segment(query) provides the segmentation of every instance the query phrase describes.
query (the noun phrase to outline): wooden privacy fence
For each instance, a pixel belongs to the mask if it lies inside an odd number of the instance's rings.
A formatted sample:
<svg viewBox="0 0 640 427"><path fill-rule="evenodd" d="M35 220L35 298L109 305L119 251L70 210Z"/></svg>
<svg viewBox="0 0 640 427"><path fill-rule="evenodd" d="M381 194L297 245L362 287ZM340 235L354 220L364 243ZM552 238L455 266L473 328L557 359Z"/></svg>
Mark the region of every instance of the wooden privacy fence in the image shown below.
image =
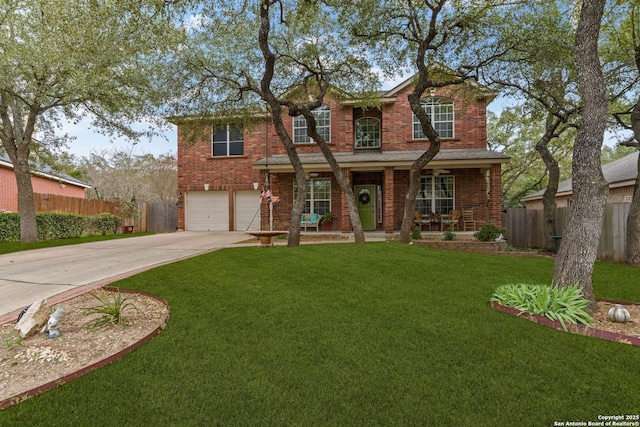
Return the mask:
<svg viewBox="0 0 640 427"><path fill-rule="evenodd" d="M510 245L519 247L542 248L553 246L553 239L543 234L543 210L527 210L523 208L509 208L502 218L508 241ZM615 262L624 262L626 241L627 219L630 203L614 203L606 205L598 249L597 259ZM568 218L568 208L556 208L556 234L562 237Z"/></svg>
<svg viewBox="0 0 640 427"><path fill-rule="evenodd" d="M48 194L34 193L35 208L36 212L53 212L68 213L92 216L105 212L109 212L117 216L121 216L120 209L120 202L112 202L103 200L79 198Z"/></svg>
<svg viewBox="0 0 640 427"><path fill-rule="evenodd" d="M55 212L68 213L91 216L106 212L111 213L123 219L124 225L134 225L135 232L175 232L177 228L177 207L176 202L168 202L157 200L137 202L137 219L123 218L121 212L121 203L94 199L86 199L39 193L34 193L35 211L40 212Z"/></svg>

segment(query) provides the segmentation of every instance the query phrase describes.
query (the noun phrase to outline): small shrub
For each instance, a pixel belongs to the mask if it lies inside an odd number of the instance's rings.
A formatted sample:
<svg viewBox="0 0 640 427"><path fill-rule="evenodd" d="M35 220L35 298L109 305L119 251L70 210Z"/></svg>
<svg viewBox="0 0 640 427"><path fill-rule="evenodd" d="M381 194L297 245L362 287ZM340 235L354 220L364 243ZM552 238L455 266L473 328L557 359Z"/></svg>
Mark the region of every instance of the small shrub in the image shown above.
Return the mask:
<svg viewBox="0 0 640 427"><path fill-rule="evenodd" d="M456 236L454 232L453 234L453 230L450 226L444 233L443 236L443 240L447 241L451 241L456 239Z"/></svg>
<svg viewBox="0 0 640 427"><path fill-rule="evenodd" d="M102 303L102 304L94 307L84 308L83 309L87 315L94 314L101 314L101 316L94 320L89 322L87 325L91 330L108 323L112 326L119 325L124 326L126 323L123 315L126 310L132 310L139 311L135 304L127 302L127 298L123 298L119 290L113 297L113 301L108 301L106 297L101 297L93 292L89 294Z"/></svg>
<svg viewBox="0 0 640 427"><path fill-rule="evenodd" d="M412 231L411 234L411 238L414 240L421 240L422 238L421 234L421 230L419 227L415 227Z"/></svg>
<svg viewBox="0 0 640 427"><path fill-rule="evenodd" d="M553 320L558 320L566 331L566 322L588 326L595 321L585 309L592 303L582 297L581 290L578 285L574 285L561 288L551 286L524 284L507 284L497 288L490 301L499 303L505 306L510 307L533 314L541 315Z"/></svg>
<svg viewBox="0 0 640 427"><path fill-rule="evenodd" d="M0 212L0 241L20 241L20 214L16 212Z"/></svg>
<svg viewBox="0 0 640 427"><path fill-rule="evenodd" d="M120 223L120 219L115 215L109 212L105 212L89 217L87 223L87 233L91 235L98 233L102 235L111 234L115 234L117 228Z"/></svg>
<svg viewBox="0 0 640 427"><path fill-rule="evenodd" d="M493 241L501 234L505 233L505 229L500 228L490 221L486 222L488 223L483 224L479 230L475 234L474 232L474 237L480 241L486 242Z"/></svg>

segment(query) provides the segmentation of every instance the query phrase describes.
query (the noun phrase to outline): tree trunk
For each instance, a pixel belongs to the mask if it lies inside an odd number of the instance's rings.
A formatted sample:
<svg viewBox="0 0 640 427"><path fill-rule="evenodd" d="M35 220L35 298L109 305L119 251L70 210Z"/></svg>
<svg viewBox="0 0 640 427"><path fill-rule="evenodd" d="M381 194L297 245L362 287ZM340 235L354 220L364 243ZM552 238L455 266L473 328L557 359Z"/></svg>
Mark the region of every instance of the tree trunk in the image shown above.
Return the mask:
<svg viewBox="0 0 640 427"><path fill-rule="evenodd" d="M627 231L626 238L625 259L626 263L635 266L640 266L640 155L639 153L637 164L638 175L635 182L633 196L627 220ZM640 100L638 100L632 111L630 120L635 140L635 146L640 149ZM636 47L636 62L638 71L640 71L640 48Z"/></svg>
<svg viewBox="0 0 640 427"><path fill-rule="evenodd" d="M320 148L325 158L329 164L332 170L337 182L346 198L350 221L353 229L355 242L365 242L365 237L364 232L352 187L348 183L338 163L323 137L317 132L315 119L310 111L304 111L304 115L307 122L309 136L313 139Z"/></svg>
<svg viewBox="0 0 640 427"><path fill-rule="evenodd" d="M260 84L259 96L267 103L271 109L273 122L276 132L287 153L293 167L298 187L298 194L292 208L288 240L288 247L294 247L300 245L301 217L306 199L307 183L303 166L297 154L295 146L282 121L282 108L277 98L271 90L271 83L274 77L276 59L269 45L270 19L270 9L271 3L265 0L260 0L260 12L261 24L258 37L259 45L265 61L265 69Z"/></svg>
<svg viewBox="0 0 640 427"><path fill-rule="evenodd" d="M421 155L411 166L409 174L410 178L409 187L405 197L403 220L401 226L399 241L403 243L409 243L411 240L411 232L414 219L415 201L420 188L420 181L422 170L427 163L433 159L439 150L440 144L439 136L437 139L437 144L431 144L430 148Z"/></svg>
<svg viewBox="0 0 640 427"><path fill-rule="evenodd" d="M18 209L20 213L20 242L33 242L38 241L37 224L31 176L27 159L19 159L17 168L14 164L14 170L18 191Z"/></svg>
<svg viewBox="0 0 640 427"><path fill-rule="evenodd" d="M419 120L423 128L423 132L430 142L429 148L417 159L411 165L409 176L410 180L409 187L405 197L404 210L399 239L403 243L409 243L411 240L411 232L414 219L415 201L420 188L420 181L422 170L440 151L441 140L438 134L433 128L431 124L430 118L423 109L420 101L422 95L431 83L428 77L428 70L424 62L424 51L419 52L417 62L419 71L418 80L414 89L408 96L409 103L413 112Z"/></svg>
<svg viewBox="0 0 640 427"><path fill-rule="evenodd" d="M304 210L307 191L307 181L303 166L296 151L295 146L288 133L282 121L282 115L281 108L274 96L268 96L269 103L272 108L272 115L275 129L288 155L293 167L298 187L298 193L296 199L293 204L289 228L288 247L295 247L300 245L301 222L301 216Z"/></svg>
<svg viewBox="0 0 640 427"><path fill-rule="evenodd" d="M577 29L575 47L575 58L580 90L584 106L582 120L575 140L572 170L573 201L569 218L554 268L553 281L556 286L564 286L578 284L582 289L583 296L592 302L591 308L593 312L597 307L592 285L592 274L602 227L602 220L608 192L608 186L601 171L600 156L607 116L607 89L598 55L598 39L605 0L584 0Z"/></svg>
<svg viewBox="0 0 640 427"><path fill-rule="evenodd" d="M548 172L548 184L543 195L543 224L544 248L552 251L555 247L555 243L550 237L556 235L556 226L555 215L557 206L556 199L556 194L558 190L560 175L558 163L548 148L548 144L554 136L555 131L561 122L549 113L545 133L538 142L535 147L544 162Z"/></svg>
<svg viewBox="0 0 640 427"><path fill-rule="evenodd" d="M632 202L629 211L627 221L627 227L625 259L626 263L635 266L640 266L640 172L635 182ZM639 153L637 164L639 172L640 170L640 154Z"/></svg>
<svg viewBox="0 0 640 427"><path fill-rule="evenodd" d="M23 109L19 103L20 101L4 93L0 98L0 119L2 123L0 138L14 168L18 193L18 209L20 213L20 227L21 231L20 242L34 242L38 240L37 224L34 199L28 158L30 153L30 147L37 117L40 111L38 107L34 106L29 109L26 122L23 116Z"/></svg>

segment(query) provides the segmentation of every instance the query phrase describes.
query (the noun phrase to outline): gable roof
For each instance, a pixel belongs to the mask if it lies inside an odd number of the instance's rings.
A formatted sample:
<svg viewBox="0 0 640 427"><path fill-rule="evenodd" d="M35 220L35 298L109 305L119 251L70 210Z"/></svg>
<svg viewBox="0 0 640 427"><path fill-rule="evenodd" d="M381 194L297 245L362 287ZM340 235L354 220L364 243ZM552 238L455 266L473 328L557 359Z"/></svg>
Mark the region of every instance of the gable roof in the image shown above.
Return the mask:
<svg viewBox="0 0 640 427"><path fill-rule="evenodd" d="M487 97L487 103L491 102L497 95L497 92L479 83L475 79L469 78L462 83L469 86L474 90L482 97ZM384 98L394 98L406 88L412 85L417 78L418 74L416 73L386 92L381 96ZM429 68L436 73L446 74L452 76L457 76L456 71L438 63L434 63Z"/></svg>
<svg viewBox="0 0 640 427"><path fill-rule="evenodd" d="M602 171L605 179L609 184L610 188L634 185L636 179L638 175L638 170L637 166L639 151L633 153L602 166ZM568 195L572 194L572 180L568 179L559 183L558 187L557 196ZM541 190L522 198L523 201L530 201L542 198L545 190Z"/></svg>
<svg viewBox="0 0 640 427"><path fill-rule="evenodd" d="M418 74L415 73L394 87L388 90L382 90L378 92L379 103L386 104L394 103L398 94L408 87L414 84ZM207 112L198 114L171 116L167 117L168 121L173 124L178 125L190 122L210 122L217 119L220 113ZM479 83L471 78L467 78L463 84L468 86L477 94L477 98L487 98L487 104L496 98L498 93L490 88ZM362 97L357 94L352 94L347 92L332 84L331 84L327 93L333 93L340 100L340 104L345 105L356 105L362 102ZM259 104L249 109L250 113L249 115L258 118L264 118L265 113L269 114L264 105ZM433 70L443 74L456 75L454 70L437 63L429 67ZM223 115L222 119L236 118L245 116L246 112L238 114L234 116L232 111L232 115ZM279 96L287 98L301 88L297 88L291 92Z"/></svg>
<svg viewBox="0 0 640 427"><path fill-rule="evenodd" d="M92 188L91 185L87 184L68 175L54 170L47 165L38 165L36 170L31 173L33 174L50 180L68 184L84 188ZM9 169L15 169L11 161L8 157L4 156L0 156L0 167L5 167Z"/></svg>

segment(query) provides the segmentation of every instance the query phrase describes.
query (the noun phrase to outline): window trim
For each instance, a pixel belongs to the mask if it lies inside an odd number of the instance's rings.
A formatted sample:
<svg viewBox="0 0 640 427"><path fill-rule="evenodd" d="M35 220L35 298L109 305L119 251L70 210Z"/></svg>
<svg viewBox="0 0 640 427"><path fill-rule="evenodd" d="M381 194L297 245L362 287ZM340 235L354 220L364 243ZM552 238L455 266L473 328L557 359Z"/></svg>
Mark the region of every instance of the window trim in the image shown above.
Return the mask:
<svg viewBox="0 0 640 427"><path fill-rule="evenodd" d="M359 118L355 121L354 132L354 147L357 149L376 149L381 147L381 120L376 117L372 117L366 116L368 117L363 117ZM377 124L377 145L373 146L363 146L358 144L358 123L365 121L366 120L375 121Z"/></svg>
<svg viewBox="0 0 640 427"><path fill-rule="evenodd" d="M327 212L331 212L331 177L321 177L319 178L311 178L307 180L307 195L305 199L305 204L303 213L311 213L309 214L317 213L319 216ZM314 188L314 181L328 181L328 199L322 198L315 199ZM328 207L325 211L321 213L315 211L315 206L314 202L321 202L328 201ZM293 193L294 201L297 197L297 182L294 178L293 183Z"/></svg>
<svg viewBox="0 0 640 427"><path fill-rule="evenodd" d="M311 111L316 118L316 128L319 134L323 135L323 130L326 129L327 138L325 138L327 143L331 143L331 109L329 105L323 105ZM294 144L311 144L316 142L308 135L307 128L307 122L303 115L293 116L292 124L293 128L293 140ZM328 124L319 124L319 115L328 114L327 120Z"/></svg>
<svg viewBox="0 0 640 427"><path fill-rule="evenodd" d="M231 123L229 124L214 126L213 129L211 143L211 156L218 158L231 157L235 157L244 156L245 147L244 144L244 124L235 124ZM242 143L242 154L231 154L231 143L239 143ZM216 134L218 130L223 128L223 125L226 131L226 141L215 141ZM216 144L219 145L225 145L226 149L226 155L215 155L215 148ZM238 140L231 140L231 129L233 128L239 130L242 139Z"/></svg>
<svg viewBox="0 0 640 427"><path fill-rule="evenodd" d="M441 123L451 123L451 135L444 136L440 135L441 138L455 138L455 104L453 99L445 97L429 97L421 99L421 103L422 107L428 114L431 120L431 124L437 132L437 125ZM416 115L412 111L412 139L417 140L423 140L428 139L424 133L421 124ZM434 107L439 106L446 106L450 108L451 120L436 120L434 112ZM416 125L420 126L419 130L422 136L416 133ZM448 110L445 114L449 114ZM438 112L438 114L442 114L442 112Z"/></svg>
<svg viewBox="0 0 640 427"><path fill-rule="evenodd" d="M420 189L416 198L415 207L416 210L420 210L423 215L440 214L448 214L450 210L455 210L455 175L421 175ZM436 179L451 179L451 185L452 193L451 197L436 197ZM452 200L451 208L444 212L436 212L435 207L437 200ZM431 178L431 187L430 191L431 195L430 198L420 196L422 192L422 180ZM431 212L425 212L421 209L418 208L418 200L430 200Z"/></svg>

